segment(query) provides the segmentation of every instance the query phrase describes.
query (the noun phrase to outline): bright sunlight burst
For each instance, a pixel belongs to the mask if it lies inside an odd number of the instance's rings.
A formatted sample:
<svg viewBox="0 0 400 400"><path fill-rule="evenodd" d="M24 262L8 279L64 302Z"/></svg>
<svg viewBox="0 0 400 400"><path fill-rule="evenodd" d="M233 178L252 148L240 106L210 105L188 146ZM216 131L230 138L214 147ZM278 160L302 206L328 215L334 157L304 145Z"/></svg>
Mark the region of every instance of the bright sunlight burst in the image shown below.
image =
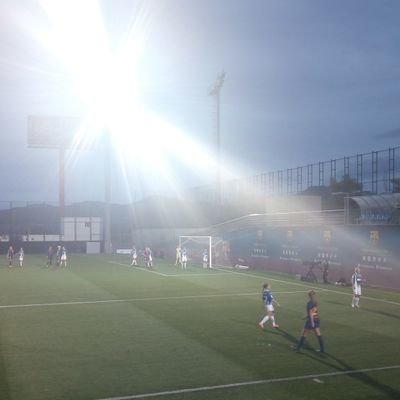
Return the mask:
<svg viewBox="0 0 400 400"><path fill-rule="evenodd" d="M168 166L167 158L172 156L191 167L198 166L205 172L215 171L215 161L213 156L191 140L187 134L147 110L141 105L136 83L135 68L140 57L147 31L135 25L117 48L113 49L103 20L100 5L96 0L87 0L83 1L73 0L62 1L42 0L41 4L49 18L50 26L49 31L40 35L40 39L46 47L67 69L71 75L76 96L83 105L85 125L95 127L92 131L106 128L111 135L113 145L123 169L132 161L132 149L138 149L135 153L135 162L140 161L141 166L145 165L148 172L156 171L158 178L161 172L165 180L171 185L173 181L173 173ZM86 127L82 132L87 135L90 130ZM151 160L149 160L149 149L151 149Z"/></svg>

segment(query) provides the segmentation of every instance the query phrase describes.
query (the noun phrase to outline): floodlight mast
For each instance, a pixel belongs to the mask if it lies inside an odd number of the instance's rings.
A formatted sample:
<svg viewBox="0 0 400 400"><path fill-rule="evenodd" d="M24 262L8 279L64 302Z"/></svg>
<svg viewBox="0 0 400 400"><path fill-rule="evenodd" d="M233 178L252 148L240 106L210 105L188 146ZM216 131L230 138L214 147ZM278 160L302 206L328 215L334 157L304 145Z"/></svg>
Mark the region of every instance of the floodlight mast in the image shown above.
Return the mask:
<svg viewBox="0 0 400 400"><path fill-rule="evenodd" d="M216 200L218 203L221 202L221 150L220 127L220 100L221 92L227 72L223 71L217 78L213 86L209 92L209 95L215 98L215 106L216 124L215 128L216 142L216 157L217 161L216 182Z"/></svg>
<svg viewBox="0 0 400 400"><path fill-rule="evenodd" d="M112 254L111 231L111 150L111 134L108 129L105 133L105 196L104 222L104 254Z"/></svg>
<svg viewBox="0 0 400 400"><path fill-rule="evenodd" d="M60 219L61 223L60 224L60 231L62 234L63 230L63 225L62 221L64 217L65 201L65 150L63 146L60 146L59 151L59 201Z"/></svg>

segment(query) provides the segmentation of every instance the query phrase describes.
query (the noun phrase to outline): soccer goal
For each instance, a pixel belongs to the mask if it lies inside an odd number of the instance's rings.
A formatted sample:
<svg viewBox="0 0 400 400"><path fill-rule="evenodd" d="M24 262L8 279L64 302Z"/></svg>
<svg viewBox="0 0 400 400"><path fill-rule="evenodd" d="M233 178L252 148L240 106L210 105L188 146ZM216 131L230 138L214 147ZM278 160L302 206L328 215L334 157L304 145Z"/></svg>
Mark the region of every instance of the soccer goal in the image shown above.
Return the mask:
<svg viewBox="0 0 400 400"><path fill-rule="evenodd" d="M181 250L185 249L187 253L188 259L191 264L204 264L204 255L206 252L208 268L213 268L219 266L225 266L229 265L229 246L227 246L227 242L218 237L210 236L192 236L179 236L179 246Z"/></svg>

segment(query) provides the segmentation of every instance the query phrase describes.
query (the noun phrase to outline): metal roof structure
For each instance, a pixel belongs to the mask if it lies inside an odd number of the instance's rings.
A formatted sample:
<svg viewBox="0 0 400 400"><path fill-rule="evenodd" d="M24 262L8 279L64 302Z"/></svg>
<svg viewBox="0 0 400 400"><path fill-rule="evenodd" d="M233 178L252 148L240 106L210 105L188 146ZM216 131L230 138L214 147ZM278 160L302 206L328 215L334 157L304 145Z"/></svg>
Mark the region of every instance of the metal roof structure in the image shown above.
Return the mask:
<svg viewBox="0 0 400 400"><path fill-rule="evenodd" d="M361 222L364 220L374 221L378 222L379 221L389 222L398 210L400 210L400 193L389 193L391 194L386 194L363 196L358 196L350 197L351 200L355 202L358 207L360 211L360 218Z"/></svg>

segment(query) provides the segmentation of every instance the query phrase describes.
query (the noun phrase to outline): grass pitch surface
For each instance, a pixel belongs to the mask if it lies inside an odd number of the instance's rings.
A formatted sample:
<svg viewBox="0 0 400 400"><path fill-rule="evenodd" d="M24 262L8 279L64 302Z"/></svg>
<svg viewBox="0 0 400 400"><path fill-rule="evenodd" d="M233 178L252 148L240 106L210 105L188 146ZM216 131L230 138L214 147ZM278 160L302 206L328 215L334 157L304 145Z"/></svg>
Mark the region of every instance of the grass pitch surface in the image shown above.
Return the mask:
<svg viewBox="0 0 400 400"><path fill-rule="evenodd" d="M252 399L400 399L400 353L398 349L400 326L400 293L365 288L359 309L351 309L351 289L325 285L314 285L320 305L321 323L327 354L323 356L313 350L318 347L316 338L311 334L304 349L299 354L291 351L302 330L307 293L311 286L284 275L218 269L204 270L199 266L191 266L185 271L165 261L156 259L153 272L140 267L129 267L129 257L70 255L68 269L45 270L43 257L27 255L24 268L0 268L0 400L28 400L67 399L81 400L154 398L167 400ZM263 331L257 324L264 314L261 298L262 284L267 281L271 283L273 294L282 306L276 308L276 319L281 328L273 329L268 321Z"/></svg>

